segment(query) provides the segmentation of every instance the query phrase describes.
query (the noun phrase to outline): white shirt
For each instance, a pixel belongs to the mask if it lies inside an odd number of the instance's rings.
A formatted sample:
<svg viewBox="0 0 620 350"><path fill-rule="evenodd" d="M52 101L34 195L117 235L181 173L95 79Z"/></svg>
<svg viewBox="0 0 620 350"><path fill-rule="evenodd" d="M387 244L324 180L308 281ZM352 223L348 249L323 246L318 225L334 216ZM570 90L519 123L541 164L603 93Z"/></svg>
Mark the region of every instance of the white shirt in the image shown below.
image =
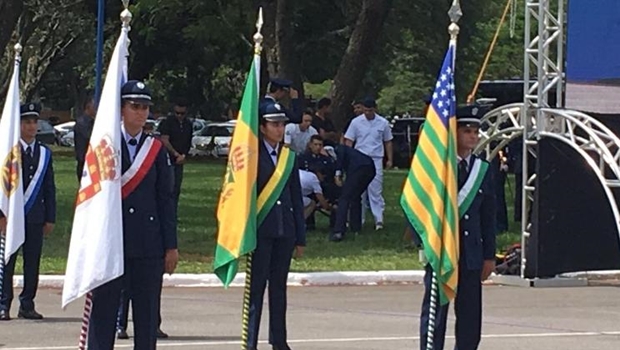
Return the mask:
<svg viewBox="0 0 620 350"><path fill-rule="evenodd" d="M313 194L322 194L322 190L319 179L314 173L304 170L299 169L299 172L301 188L302 195L305 197L309 196Z"/></svg>
<svg viewBox="0 0 620 350"><path fill-rule="evenodd" d="M284 143L289 145L292 150L297 153L303 153L306 149L311 137L318 134L317 130L311 126L305 131L301 131L299 124L290 123L286 125L284 139Z"/></svg>
<svg viewBox="0 0 620 350"><path fill-rule="evenodd" d="M365 115L362 114L352 120L350 125L345 134L345 138L355 142L355 149L373 158L384 158L384 143L392 140L393 138L388 120L377 114L372 120L367 119Z"/></svg>
<svg viewBox="0 0 620 350"><path fill-rule="evenodd" d="M135 156L137 152L138 144L141 138L142 132L141 130L135 137L130 136L126 131L123 124L122 124L121 128L122 134L126 143L128 150L130 158L130 161L133 162L135 158ZM132 145L128 142L132 139L136 139L136 145Z"/></svg>
<svg viewBox="0 0 620 350"><path fill-rule="evenodd" d="M274 165L278 164L277 163L277 157L278 151L277 149L272 147L267 141L263 140L264 144L266 147L268 153L269 153ZM273 151L275 151L275 155L272 154Z"/></svg>
<svg viewBox="0 0 620 350"><path fill-rule="evenodd" d="M29 146L31 149L32 155L34 155L34 147L36 143L36 139L31 142L30 144L26 143L23 139L20 138L20 143L24 152L26 151Z"/></svg>

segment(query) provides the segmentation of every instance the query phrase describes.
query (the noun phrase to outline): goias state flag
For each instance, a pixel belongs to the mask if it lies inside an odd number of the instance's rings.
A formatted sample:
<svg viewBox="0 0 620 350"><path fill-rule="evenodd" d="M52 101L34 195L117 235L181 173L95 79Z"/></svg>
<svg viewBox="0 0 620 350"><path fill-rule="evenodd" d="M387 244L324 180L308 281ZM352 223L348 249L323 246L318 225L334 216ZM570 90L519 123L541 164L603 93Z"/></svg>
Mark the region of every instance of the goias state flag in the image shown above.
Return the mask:
<svg viewBox="0 0 620 350"><path fill-rule="evenodd" d="M459 239L459 217L457 193L456 110L456 103L454 81L454 64L455 46L452 42L448 49L436 83L432 99L406 181L401 198L401 205L409 221L423 240L424 251L429 263L436 275L439 285L440 303L444 304L455 298L458 281Z"/></svg>
<svg viewBox="0 0 620 350"><path fill-rule="evenodd" d="M87 153L76 204L62 298L63 308L73 301L100 286L123 275L124 271L121 182L121 104L120 93L122 85L126 79L125 73L128 41L128 29L123 27L109 65Z"/></svg>
<svg viewBox="0 0 620 350"><path fill-rule="evenodd" d="M232 282L238 270L238 259L254 250L256 246L257 224L257 194L258 148L258 109L260 56L256 54L247 77L240 109L231 144L227 168L217 210L218 228L214 265L214 272L226 287Z"/></svg>

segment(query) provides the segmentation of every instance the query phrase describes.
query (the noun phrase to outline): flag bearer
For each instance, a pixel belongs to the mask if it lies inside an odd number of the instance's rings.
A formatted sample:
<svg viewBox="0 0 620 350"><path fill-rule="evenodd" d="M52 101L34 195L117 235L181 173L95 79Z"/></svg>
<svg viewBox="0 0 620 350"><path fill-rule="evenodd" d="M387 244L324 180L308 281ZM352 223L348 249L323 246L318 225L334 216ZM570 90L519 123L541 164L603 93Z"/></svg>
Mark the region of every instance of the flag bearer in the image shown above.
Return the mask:
<svg viewBox="0 0 620 350"><path fill-rule="evenodd" d="M36 311L34 301L36 295L39 277L39 268L43 241L43 237L48 235L53 231L56 214L56 208L55 187L51 151L48 147L36 140L40 105L36 103L28 103L20 107L21 117L21 137L22 177L24 193L25 213L25 240L22 246L24 277L24 287L19 297L20 305L17 317L27 319L40 319L44 317ZM13 297L13 276L18 253L14 253L5 268L4 274L2 295L0 299L0 320L10 320L10 309ZM4 215L0 210L0 232L7 221Z"/></svg>
<svg viewBox="0 0 620 350"><path fill-rule="evenodd" d="M274 350L291 350L287 344L286 315L287 300L286 291L287 278L294 249L298 257L302 256L305 243L305 228L302 197L299 175L295 160L295 154L282 144L287 117L283 109L276 103L262 104L259 113L259 127L260 131L257 187L259 195L259 206L262 190L269 195L265 205L272 204L257 231L257 245L252 258L248 343L246 348L253 350L257 348L259 328L262 311L264 291L269 281L269 340Z"/></svg>
<svg viewBox="0 0 620 350"><path fill-rule="evenodd" d="M455 302L456 326L456 350L473 350L477 349L481 336L482 310L482 293L481 282L487 279L495 267L495 246L496 216L494 190L491 179L491 173L486 171L489 163L471 154L479 140L480 119L472 115L471 110L467 109L457 114L458 191L460 220L459 225L460 252L458 266L458 284ZM429 320L430 292L432 269L428 264L426 268L425 284L426 288L422 307L420 331L421 335L420 350L427 350L426 343ZM434 334L434 350L444 349L444 341L449 303L441 307L438 302Z"/></svg>
<svg viewBox="0 0 620 350"><path fill-rule="evenodd" d="M134 342L135 349L151 350L156 348L156 337L158 325L159 303L163 274L174 272L178 260L175 203L173 195L173 183L171 163L165 148L159 140L143 133L143 128L148 116L151 103L151 93L144 83L137 81L128 81L121 89L121 111L123 123L121 128L122 196L123 237L124 253L124 275L93 290L93 303L88 338L88 350L113 350L115 333L121 289L126 290L132 302L132 311L135 335Z"/></svg>

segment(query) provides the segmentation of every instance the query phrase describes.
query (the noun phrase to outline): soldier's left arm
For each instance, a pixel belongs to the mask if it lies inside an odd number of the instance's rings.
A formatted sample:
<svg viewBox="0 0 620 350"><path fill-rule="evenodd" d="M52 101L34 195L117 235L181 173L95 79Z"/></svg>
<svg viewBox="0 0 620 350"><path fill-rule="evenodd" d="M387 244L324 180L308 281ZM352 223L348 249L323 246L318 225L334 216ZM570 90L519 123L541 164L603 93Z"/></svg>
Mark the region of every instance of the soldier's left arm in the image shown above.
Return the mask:
<svg viewBox="0 0 620 350"><path fill-rule="evenodd" d="M290 186L291 196L293 208L295 224L296 236L296 246L306 246L306 235L304 213L304 209L300 181L298 165L294 165L291 175Z"/></svg>
<svg viewBox="0 0 620 350"><path fill-rule="evenodd" d="M162 147L159 152L156 165L157 173L157 184L156 184L158 212L160 227L163 237L165 250L177 249L177 239L176 212L173 195L173 188L174 184L172 164L167 151L165 147Z"/></svg>
<svg viewBox="0 0 620 350"><path fill-rule="evenodd" d="M55 223L56 219L56 192L55 179L53 167L53 157L50 150L48 148L48 152L50 152L50 157L45 174L43 186L44 201L45 211L45 223Z"/></svg>
<svg viewBox="0 0 620 350"><path fill-rule="evenodd" d="M297 98L293 98L292 100L291 98L291 110L287 110L286 113L290 123L300 124L302 121L302 104L301 99Z"/></svg>
<svg viewBox="0 0 620 350"><path fill-rule="evenodd" d="M483 194L483 198L481 208L481 234L483 242L483 256L484 260L495 260L496 246L496 201L491 171L489 170L486 174L481 187Z"/></svg>

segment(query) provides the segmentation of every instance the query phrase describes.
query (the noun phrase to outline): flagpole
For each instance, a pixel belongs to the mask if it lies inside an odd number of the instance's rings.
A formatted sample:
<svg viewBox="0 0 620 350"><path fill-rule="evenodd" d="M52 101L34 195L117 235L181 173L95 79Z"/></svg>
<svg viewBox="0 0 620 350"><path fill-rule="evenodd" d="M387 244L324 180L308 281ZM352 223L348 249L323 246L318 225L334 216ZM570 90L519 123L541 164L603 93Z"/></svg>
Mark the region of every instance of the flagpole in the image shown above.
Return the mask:
<svg viewBox="0 0 620 350"><path fill-rule="evenodd" d="M434 334L436 326L437 310L437 306L439 295L438 291L439 287L437 276L437 272L432 268L431 286L431 290L429 304L429 318L427 330L426 350L435 350L434 341ZM462 15L462 13L459 0L454 0L448 12L451 22L448 28L448 31L450 35L450 43L449 45L453 47L453 55L452 70L455 71L456 53L456 48L457 40L460 28L457 23ZM456 101L454 106L456 109Z"/></svg>
<svg viewBox="0 0 620 350"><path fill-rule="evenodd" d="M7 233L6 227L2 230L0 230L0 296L3 291L3 283L5 263L6 241L6 237ZM15 62L14 69L19 70L21 61L22 45L18 42L14 47L15 52L15 56L14 61ZM7 228L8 226L8 217L4 216L7 221ZM6 103L10 103L8 96ZM15 72L12 74L19 74L19 72Z"/></svg>
<svg viewBox="0 0 620 350"><path fill-rule="evenodd" d="M79 350L86 350L88 334L90 319L92 308L92 291L89 291L85 297L85 303L83 313L82 323L78 347ZM131 19L132 21L132 13L128 10L129 4L129 0L122 0L124 8L120 16L122 23L122 28L129 30ZM119 301L120 304L120 298Z"/></svg>
<svg viewBox="0 0 620 350"><path fill-rule="evenodd" d="M247 350L248 348L249 317L250 301L251 283L252 267L252 262L253 254L252 252L246 255L246 267L245 282L243 302L242 327L242 339L241 350ZM254 60L259 59L262 51L263 34L262 36L261 31L263 24L263 19L262 6L259 10L256 26L257 30L253 38L255 44L254 47ZM256 68L260 73L260 66L257 66ZM256 84L260 86L258 79ZM251 75L253 72L250 72ZM258 74L259 78L260 74Z"/></svg>

